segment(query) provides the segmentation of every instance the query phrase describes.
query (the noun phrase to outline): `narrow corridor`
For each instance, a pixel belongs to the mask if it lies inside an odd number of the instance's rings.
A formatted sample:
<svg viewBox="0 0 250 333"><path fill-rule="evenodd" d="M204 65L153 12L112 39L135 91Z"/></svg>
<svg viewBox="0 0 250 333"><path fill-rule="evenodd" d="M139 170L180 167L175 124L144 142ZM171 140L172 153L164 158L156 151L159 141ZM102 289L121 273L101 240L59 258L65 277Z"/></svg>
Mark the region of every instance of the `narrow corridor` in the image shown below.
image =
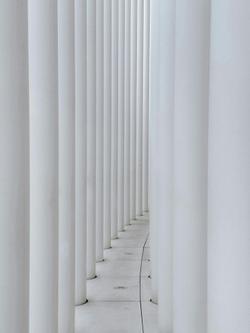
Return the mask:
<svg viewBox="0 0 250 333"><path fill-rule="evenodd" d="M0 333L250 333L250 38L250 0L0 0Z"/></svg>
<svg viewBox="0 0 250 333"><path fill-rule="evenodd" d="M112 241L112 248L104 251L105 260L97 264L97 278L88 281L88 303L82 306L76 307L76 333L82 333L86 332L91 333L142 333L139 294L139 285L140 267L144 243L147 238L148 232L148 218L144 216L136 220L133 220L131 225L127 226L125 231L119 233L119 238ZM149 301L151 295L149 273L150 275L149 248L149 241L147 241L144 252L142 264L142 305L144 324L144 331L150 333L157 331L157 306Z"/></svg>

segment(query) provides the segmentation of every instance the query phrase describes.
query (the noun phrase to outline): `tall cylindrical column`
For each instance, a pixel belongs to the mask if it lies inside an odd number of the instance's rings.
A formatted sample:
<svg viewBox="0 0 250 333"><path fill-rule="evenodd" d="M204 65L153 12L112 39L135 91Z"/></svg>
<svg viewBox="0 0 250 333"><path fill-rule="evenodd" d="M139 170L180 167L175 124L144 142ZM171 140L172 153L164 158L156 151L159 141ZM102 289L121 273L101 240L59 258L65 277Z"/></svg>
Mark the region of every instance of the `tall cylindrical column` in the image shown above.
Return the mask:
<svg viewBox="0 0 250 333"><path fill-rule="evenodd" d="M87 91L87 74L86 27L86 0L75 0L75 201L76 199L75 206L75 301L76 305L84 304L86 301L86 249L87 236L86 221L86 192L87 182L86 173L87 167L86 163L87 153L87 107L86 103Z"/></svg>
<svg viewBox="0 0 250 333"><path fill-rule="evenodd" d="M150 49L150 73L149 71L150 79L150 111L149 146L150 171L149 174L150 182L149 180L150 202L150 245L151 267L151 301L157 304L158 300L158 228L158 219L157 215L158 211L158 183L156 180L158 176L158 152L155 148L157 145L157 123L156 114L159 109L159 79L160 65L158 57L159 57L160 35L160 26L159 22L160 14L160 10L159 1L155 2L150 1L150 20L151 24L150 39L151 48Z"/></svg>
<svg viewBox="0 0 250 333"><path fill-rule="evenodd" d="M58 73L57 50L57 0L51 0L37 1L29 0L29 58L30 92L30 205L30 217L31 221L30 230L30 333L53 333L58 331Z"/></svg>
<svg viewBox="0 0 250 333"><path fill-rule="evenodd" d="M119 0L112 0L112 81L111 79L112 87L112 143L111 145L112 149L111 156L111 194L112 194L111 201L111 235L112 239L118 238L118 202L117 198L118 194L118 30Z"/></svg>
<svg viewBox="0 0 250 333"><path fill-rule="evenodd" d="M125 110L124 105L125 97L124 99L125 87L125 81L124 83L125 75L125 69L124 65L125 57L124 59L125 53L125 0L119 0L119 26L118 30L119 34L118 45L118 231L123 231L125 223L124 222L124 136L125 126L124 122L125 118Z"/></svg>
<svg viewBox="0 0 250 333"><path fill-rule="evenodd" d="M249 92L250 80L250 47L249 43L250 25L250 2L246 0L241 1L229 0L212 1L212 17L211 52L209 133L208 200L208 333L247 333L250 329L250 318L249 314L250 302L250 201L250 133L249 129L250 119L250 96Z"/></svg>
<svg viewBox="0 0 250 333"><path fill-rule="evenodd" d="M29 108L28 85L28 24L27 1L0 0L0 128L0 219L1 223L0 242L0 261L1 265L0 282L0 331L12 333L27 333L29 325Z"/></svg>
<svg viewBox="0 0 250 333"><path fill-rule="evenodd" d="M175 66L175 83L174 152L175 158L174 163L175 167L174 174L174 201L175 209L174 232L174 332L179 333L198 333L206 331L206 296L207 264L206 260L207 218L207 159L208 103L210 24L210 0L177 0L176 13L176 43Z"/></svg>
<svg viewBox="0 0 250 333"><path fill-rule="evenodd" d="M104 0L104 25L103 29L104 33L104 97L103 95L104 101L104 154L104 205L103 209L104 213L104 248L111 248L111 97L111 81L112 71L111 69L112 65L111 54L112 56L111 41L111 28L112 0Z"/></svg>
<svg viewBox="0 0 250 333"><path fill-rule="evenodd" d="M172 298L173 288L173 264L172 260L173 250L173 176L173 127L174 105L174 71L175 17L175 0L161 0L154 5L159 5L160 39L158 60L159 62L159 93L158 110L155 110L156 124L157 131L156 136L157 168L157 173L152 180L157 182L157 204L158 240L159 274L158 281L159 291L158 295L159 313L159 333L173 332L173 302Z"/></svg>
<svg viewBox="0 0 250 333"><path fill-rule="evenodd" d="M131 39L130 37L131 46L130 53L131 51L130 82L130 121L131 125L130 148L130 211L131 209L130 215L131 219L136 219L136 187L137 189L136 182L136 155L137 157L136 150L137 152L136 145L136 124L137 120L136 114L137 106L136 108L137 96L137 0L132 0L131 3Z"/></svg>
<svg viewBox="0 0 250 333"><path fill-rule="evenodd" d="M147 212L149 208L148 200L149 174L149 62L150 40L150 0L144 0L144 22L143 27L144 25L143 54L143 153L142 174L143 178L142 195L142 208L143 212Z"/></svg>
<svg viewBox="0 0 250 333"><path fill-rule="evenodd" d="M104 8L104 4L103 0L97 0L96 5L96 74L96 141L96 209L96 261L103 261L103 250L104 246L103 241L104 212L103 208L104 198L103 185L104 180L103 178L104 174L103 170L104 164L104 115L103 111L104 76L104 60L103 56L104 38L103 30Z"/></svg>
<svg viewBox="0 0 250 333"><path fill-rule="evenodd" d="M87 0L87 277L90 279L96 277L96 0Z"/></svg>
<svg viewBox="0 0 250 333"><path fill-rule="evenodd" d="M59 333L74 333L74 308L75 286L75 77L74 44L74 3L70 0L62 0L58 2L58 84L59 106L59 313L58 317L59 329Z"/></svg>
<svg viewBox="0 0 250 333"><path fill-rule="evenodd" d="M142 201L143 183L142 165L143 161L143 38L144 16L144 0L137 0L137 62L137 71L136 106L136 118L137 116L136 124L137 128L136 133L136 151L137 149L136 158L136 215L143 215L143 203Z"/></svg>
<svg viewBox="0 0 250 333"><path fill-rule="evenodd" d="M124 77L124 99L125 97L124 104L124 115L125 119L124 120L125 124L124 135L124 222L127 226L130 222L130 125L131 127L130 120L130 63L131 65L130 56L130 52L131 46L130 42L131 34L131 0L126 0L125 3L125 45L124 72L125 70Z"/></svg>

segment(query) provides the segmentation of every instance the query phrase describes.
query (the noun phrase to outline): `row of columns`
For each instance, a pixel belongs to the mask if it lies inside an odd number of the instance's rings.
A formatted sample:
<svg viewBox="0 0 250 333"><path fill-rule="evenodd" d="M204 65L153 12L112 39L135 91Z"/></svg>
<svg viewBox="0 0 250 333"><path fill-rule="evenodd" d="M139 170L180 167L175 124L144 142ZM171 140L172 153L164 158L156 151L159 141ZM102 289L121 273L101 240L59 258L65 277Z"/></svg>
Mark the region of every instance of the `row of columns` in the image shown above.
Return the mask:
<svg viewBox="0 0 250 333"><path fill-rule="evenodd" d="M190 333L249 333L250 283L250 212L249 208L250 190L250 133L249 129L250 117L249 107L250 100L248 88L250 83L250 51L248 39L250 31L250 5L248 1L224 0L167 0L151 1L151 98L150 131L151 135L150 160L150 192L153 302L158 302L159 312L159 332Z"/></svg>
<svg viewBox="0 0 250 333"><path fill-rule="evenodd" d="M111 0L45 0L41 1L27 0L0 0L0 177L1 181L0 196L0 218L1 222L0 243L1 274L0 279L0 332L41 333L74 333L74 306L84 304L87 300L86 280L96 278L96 262L104 260L104 249L111 248L111 243L132 219L148 210L148 149L149 31L149 0Z"/></svg>

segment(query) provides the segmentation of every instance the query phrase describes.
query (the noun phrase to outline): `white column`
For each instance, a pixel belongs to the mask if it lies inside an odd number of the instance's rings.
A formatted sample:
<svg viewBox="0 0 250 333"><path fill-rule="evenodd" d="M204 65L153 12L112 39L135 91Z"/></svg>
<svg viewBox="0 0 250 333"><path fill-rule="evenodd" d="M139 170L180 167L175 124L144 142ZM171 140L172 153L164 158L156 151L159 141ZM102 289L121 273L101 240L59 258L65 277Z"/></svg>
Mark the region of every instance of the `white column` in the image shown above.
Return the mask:
<svg viewBox="0 0 250 333"><path fill-rule="evenodd" d="M142 208L143 212L147 212L149 209L148 199L149 173L149 61L150 39L150 0L144 0L144 22L143 26L144 30L143 43L143 161L142 166L143 164L142 171L143 178L142 195Z"/></svg>
<svg viewBox="0 0 250 333"><path fill-rule="evenodd" d="M156 148L158 166L156 174L153 181L157 182L158 191L157 208L158 234L158 246L159 268L158 284L159 284L158 302L159 306L159 333L173 332L173 302L172 298L173 288L173 266L172 259L173 251L172 247L173 241L173 159L173 132L174 98L174 50L175 36L174 32L175 24L175 0L158 0L155 5L159 5L160 15L159 19L160 23L160 40L158 62L159 60L159 100L158 109L155 114L157 130L156 137Z"/></svg>
<svg viewBox="0 0 250 333"><path fill-rule="evenodd" d="M125 70L124 78L125 82L124 83L125 87L124 98L125 98L124 103L124 114L125 118L124 120L125 124L124 135L124 222L127 226L130 222L130 125L131 127L130 120L130 63L131 65L130 58L130 52L131 46L130 42L131 32L130 34L131 28L131 0L125 0L125 56L124 63Z"/></svg>
<svg viewBox="0 0 250 333"><path fill-rule="evenodd" d="M112 141L111 148L112 146L111 159L111 170L112 174L111 177L111 218L111 238L114 239L118 237L118 202L117 198L118 194L118 18L119 0L112 0L112 80L111 78L112 86Z"/></svg>
<svg viewBox="0 0 250 333"><path fill-rule="evenodd" d="M86 231L86 193L87 181L86 176L87 164L86 160L87 154L87 133L87 108L86 104L87 90L87 74L86 27L86 0L75 0L75 192L75 197L76 201L75 206L75 301L76 305L84 304L86 301L86 244L87 240Z"/></svg>
<svg viewBox="0 0 250 333"><path fill-rule="evenodd" d="M41 1L29 0L29 53L30 95L30 212L31 223L30 228L30 333L54 333L58 331L58 73L57 50L57 0L47 0Z"/></svg>
<svg viewBox="0 0 250 333"><path fill-rule="evenodd" d="M250 331L250 212L250 133L249 129L250 119L250 47L249 43L250 27L250 2L246 0L241 1L231 0L212 1L212 15L210 93L209 134L209 163L208 172L209 176L208 199L208 333L246 333Z"/></svg>
<svg viewBox="0 0 250 333"><path fill-rule="evenodd" d="M130 39L131 45L131 56L130 79L130 117L131 129L130 152L130 207L131 211L130 214L131 219L136 219L136 187L137 189L136 182L136 150L137 152L136 145L136 128L137 120L136 113L137 107L136 109L137 95L137 0L131 0L131 41Z"/></svg>
<svg viewBox="0 0 250 333"><path fill-rule="evenodd" d="M125 123L124 125L125 117L125 109L124 104L125 100L124 96L125 90L125 81L124 83L125 75L125 56L125 0L119 0L119 26L118 30L119 34L118 45L118 231L123 231L125 223L124 222L124 139Z"/></svg>
<svg viewBox="0 0 250 333"><path fill-rule="evenodd" d="M136 151L137 149L136 158L136 215L143 215L143 203L142 201L143 183L142 165L143 161L143 37L144 15L144 0L138 0L137 3L137 65L137 85L136 92L137 90L136 98L137 96L136 107L136 118L137 116L136 124L137 128L136 133Z"/></svg>
<svg viewBox="0 0 250 333"><path fill-rule="evenodd" d="M58 84L59 106L59 313L58 324L60 333L74 333L74 314L75 280L75 77L74 44L74 3L70 0L62 0L58 2Z"/></svg>
<svg viewBox="0 0 250 333"><path fill-rule="evenodd" d="M112 53L111 46L111 22L112 4L112 0L104 0L104 25L103 29L104 33L104 104L104 169L104 208L103 206L104 214L104 248L111 248L111 101L112 97L111 92L111 78L112 74L111 69L111 57Z"/></svg>
<svg viewBox="0 0 250 333"><path fill-rule="evenodd" d="M150 82L150 112L149 145L150 150L149 155L150 162L149 179L150 177L149 188L150 193L149 197L150 203L150 245L151 267L151 299L153 303L158 303L158 215L157 217L158 209L158 182L156 181L158 176L158 152L155 148L157 145L157 123L156 114L159 109L159 84L160 86L159 77L160 67L159 58L160 32L160 23L159 25L160 11L159 0L157 2L153 1L150 2L150 20L151 24L150 39Z"/></svg>
<svg viewBox="0 0 250 333"><path fill-rule="evenodd" d="M104 35L103 30L104 8L104 4L103 0L97 0L96 5L96 74L96 141L96 209L96 258L97 262L103 260L103 256L104 240L103 236L104 216L103 204L104 202L103 181L104 171L103 173L104 161L104 109L103 105L104 99L103 100L104 86L104 62L103 53L104 41L103 39Z"/></svg>
<svg viewBox="0 0 250 333"><path fill-rule="evenodd" d="M174 233L174 333L198 333L206 331L206 296L207 264L206 260L207 226L207 159L208 103L209 67L210 5L210 0L177 0L176 11L176 43L175 66L175 82L174 153L175 157L174 162L175 167L174 174L174 202L175 208Z"/></svg>
<svg viewBox="0 0 250 333"><path fill-rule="evenodd" d="M0 242L0 261L1 265L0 282L0 331L11 333L27 333L29 324L29 201L29 112L28 89L28 30L27 1L0 0L0 128L0 219L1 223Z"/></svg>
<svg viewBox="0 0 250 333"><path fill-rule="evenodd" d="M87 275L88 279L94 278L96 275L96 205L96 0L87 0Z"/></svg>

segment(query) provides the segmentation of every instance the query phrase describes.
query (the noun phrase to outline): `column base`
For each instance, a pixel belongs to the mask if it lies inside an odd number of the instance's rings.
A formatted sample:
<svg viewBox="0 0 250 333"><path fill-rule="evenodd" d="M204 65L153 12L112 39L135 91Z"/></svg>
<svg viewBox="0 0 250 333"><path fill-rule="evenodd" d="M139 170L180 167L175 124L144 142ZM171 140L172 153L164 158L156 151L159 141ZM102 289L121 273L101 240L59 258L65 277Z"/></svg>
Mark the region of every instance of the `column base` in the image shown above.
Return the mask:
<svg viewBox="0 0 250 333"><path fill-rule="evenodd" d="M78 304L75 304L75 307L81 306L87 304L88 303L88 299L86 299L86 301L82 303Z"/></svg>

